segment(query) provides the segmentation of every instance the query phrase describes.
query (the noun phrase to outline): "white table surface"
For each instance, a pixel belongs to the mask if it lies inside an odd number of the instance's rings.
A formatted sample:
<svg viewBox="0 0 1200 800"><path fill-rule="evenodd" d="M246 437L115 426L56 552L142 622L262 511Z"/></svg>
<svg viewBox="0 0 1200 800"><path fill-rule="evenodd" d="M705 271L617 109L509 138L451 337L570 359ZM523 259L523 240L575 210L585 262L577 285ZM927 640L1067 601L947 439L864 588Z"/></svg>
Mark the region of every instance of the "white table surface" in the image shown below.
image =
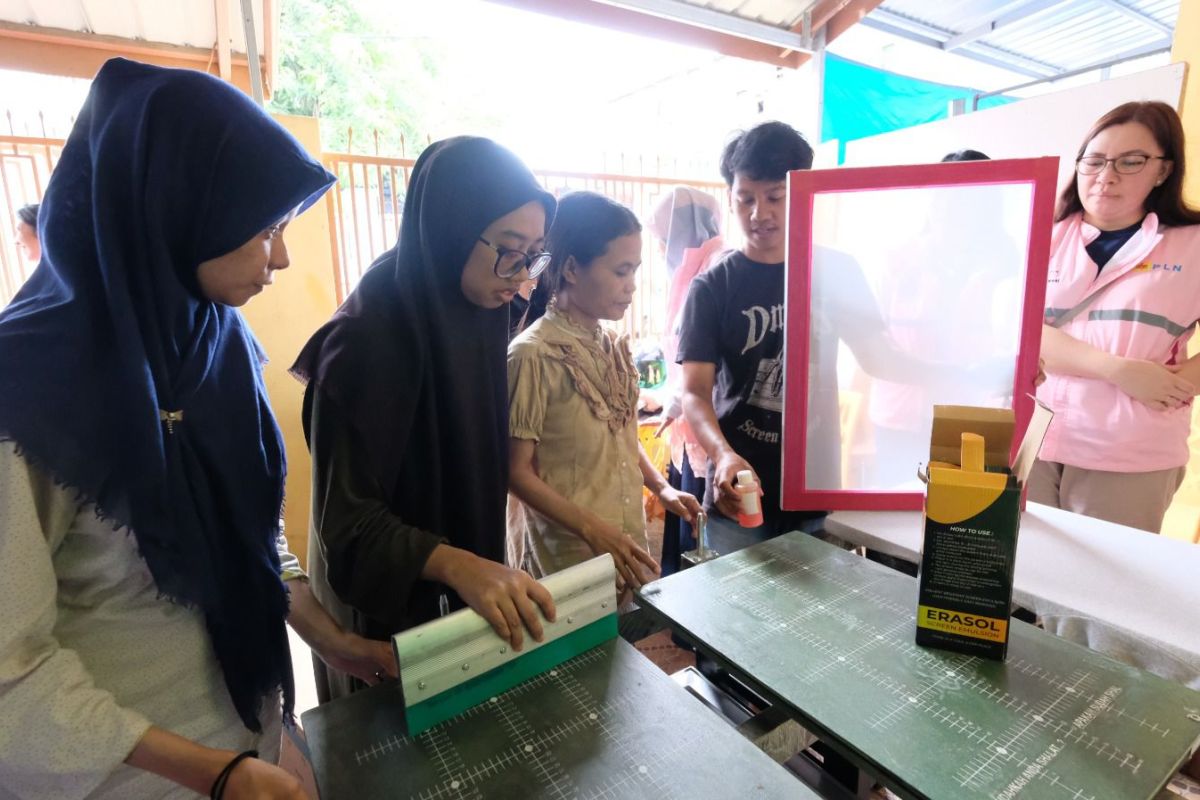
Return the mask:
<svg viewBox="0 0 1200 800"><path fill-rule="evenodd" d="M1013 601L1037 613L1047 630L1120 660L1200 690L1200 546L1029 502L1022 518L1018 544ZM918 563L923 537L923 513L839 511L827 518L826 529L848 541Z"/></svg>

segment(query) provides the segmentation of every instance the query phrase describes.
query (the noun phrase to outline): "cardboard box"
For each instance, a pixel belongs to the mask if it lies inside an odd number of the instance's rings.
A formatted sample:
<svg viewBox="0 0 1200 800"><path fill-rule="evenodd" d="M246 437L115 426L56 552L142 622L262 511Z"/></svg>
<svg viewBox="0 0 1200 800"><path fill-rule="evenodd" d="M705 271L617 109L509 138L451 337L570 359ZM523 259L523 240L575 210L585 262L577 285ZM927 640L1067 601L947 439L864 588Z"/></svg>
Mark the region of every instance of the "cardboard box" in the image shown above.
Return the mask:
<svg viewBox="0 0 1200 800"><path fill-rule="evenodd" d="M1021 445L1011 465L1008 460L1014 429L1012 410L961 406L935 406L926 489L924 540L919 578L916 643L997 660L1006 658L1015 560L1024 486L1053 413L1038 402ZM979 464L963 463L973 448L983 451Z"/></svg>

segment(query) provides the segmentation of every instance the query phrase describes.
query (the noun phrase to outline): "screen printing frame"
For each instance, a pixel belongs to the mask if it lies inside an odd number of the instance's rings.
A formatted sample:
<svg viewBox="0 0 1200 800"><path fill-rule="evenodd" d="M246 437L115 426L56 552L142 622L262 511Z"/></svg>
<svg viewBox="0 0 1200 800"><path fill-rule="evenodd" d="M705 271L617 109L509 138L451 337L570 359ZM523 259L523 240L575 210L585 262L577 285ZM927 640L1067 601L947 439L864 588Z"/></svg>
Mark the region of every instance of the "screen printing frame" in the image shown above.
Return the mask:
<svg viewBox="0 0 1200 800"><path fill-rule="evenodd" d="M817 195L884 190L1029 184L1031 191L1029 233L1025 258L1025 287L1013 388L1015 426L1012 452L1021 440L1034 408L1030 395L1037 372L1055 201L1058 160L1055 156L1042 158L876 167L792 171L788 175L788 212L785 281L784 399L782 425L782 476L779 499L783 510L922 510L924 495L920 490L808 489L806 481L808 399L813 250L812 223Z"/></svg>

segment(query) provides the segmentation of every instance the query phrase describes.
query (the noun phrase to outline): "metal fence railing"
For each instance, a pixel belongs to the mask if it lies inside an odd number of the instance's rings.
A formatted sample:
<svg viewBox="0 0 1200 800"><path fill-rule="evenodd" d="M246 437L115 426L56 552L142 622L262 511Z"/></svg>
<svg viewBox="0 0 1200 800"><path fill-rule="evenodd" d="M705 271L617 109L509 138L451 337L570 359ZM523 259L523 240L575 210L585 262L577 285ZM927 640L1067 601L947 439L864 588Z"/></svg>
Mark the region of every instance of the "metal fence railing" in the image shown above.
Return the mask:
<svg viewBox="0 0 1200 800"><path fill-rule="evenodd" d="M323 163L340 179L327 204L335 285L339 303L350 293L372 261L395 244L406 192L415 158L330 152L322 155ZM14 232L16 210L25 204L39 202L63 146L64 139L0 135L0 308L10 300L34 267L18 249ZM633 174L621 171L593 173L556 170L534 170L537 177L548 190L559 196L569 191L586 190L600 192L626 205L644 222L661 195L679 185L687 185L715 195L724 210L724 185L719 182L659 175ZM643 264L638 274L639 286L635 301L621 326L636 338L661 336L666 321L667 273L660 248L648 231L644 238ZM722 228L728 230L728 218Z"/></svg>
<svg viewBox="0 0 1200 800"><path fill-rule="evenodd" d="M328 206L335 277L339 303L350 292L373 261L396 243L407 184L416 159L328 152L322 156L326 167L340 179ZM713 194L725 209L725 186L719 182L661 176L540 170L533 170L542 185L557 196L576 190L594 190L628 206L641 220L646 221L659 197L676 186L685 185ZM659 246L648 232L644 234L643 264L638 273L639 288L633 304L621 326L635 337L659 337L664 331L668 287L666 267ZM728 230L727 218L722 229Z"/></svg>
<svg viewBox="0 0 1200 800"><path fill-rule="evenodd" d="M0 136L0 307L6 305L27 278L35 265L27 260L17 246L15 230L17 209L27 204L40 202L50 175L58 159L65 140L52 138L9 136Z"/></svg>

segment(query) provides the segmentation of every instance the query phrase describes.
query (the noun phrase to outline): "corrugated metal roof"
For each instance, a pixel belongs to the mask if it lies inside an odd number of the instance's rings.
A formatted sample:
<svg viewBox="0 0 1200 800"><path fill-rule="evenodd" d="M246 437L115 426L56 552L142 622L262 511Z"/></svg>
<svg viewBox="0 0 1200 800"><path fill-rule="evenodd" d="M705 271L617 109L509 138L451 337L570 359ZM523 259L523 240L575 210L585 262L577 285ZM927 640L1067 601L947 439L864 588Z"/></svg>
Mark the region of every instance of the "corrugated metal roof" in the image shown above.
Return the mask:
<svg viewBox="0 0 1200 800"><path fill-rule="evenodd" d="M688 4L703 7L782 28L790 28L801 24L804 12L817 5L818 0L706 0L688 0Z"/></svg>
<svg viewBox="0 0 1200 800"><path fill-rule="evenodd" d="M1112 61L1142 56L1169 48L1180 0L885 0L861 20L862 24L1034 78L1049 78ZM652 14L671 8L677 16L686 16L688 6L784 30L797 30L807 10L820 17L847 4L830 0L592 0Z"/></svg>
<svg viewBox="0 0 1200 800"><path fill-rule="evenodd" d="M1035 78L1049 78L1086 67L1169 48L1180 0L886 0L862 20L863 24ZM217 38L213 0L0 0L0 21L85 32L153 42L211 48ZM817 0L625 0L614 4L640 9L653 15L655 7L694 7L785 30L798 29L806 12L845 5ZM230 30L233 51L245 52L239 0L226 0L232 8ZM263 52L263 0L253 0L259 51Z"/></svg>
<svg viewBox="0 0 1200 800"><path fill-rule="evenodd" d="M946 0L937 3L926 0L886 0L863 22L968 57L1010 67L1031 76L1047 77L1169 47L1179 8L1179 0L976 0Z"/></svg>
<svg viewBox="0 0 1200 800"><path fill-rule="evenodd" d="M216 43L217 31L214 0L0 0L0 21L84 33L90 33L140 41L212 49ZM245 54L246 46L239 0L229 2L231 50ZM263 0L252 0L258 53L264 53Z"/></svg>

